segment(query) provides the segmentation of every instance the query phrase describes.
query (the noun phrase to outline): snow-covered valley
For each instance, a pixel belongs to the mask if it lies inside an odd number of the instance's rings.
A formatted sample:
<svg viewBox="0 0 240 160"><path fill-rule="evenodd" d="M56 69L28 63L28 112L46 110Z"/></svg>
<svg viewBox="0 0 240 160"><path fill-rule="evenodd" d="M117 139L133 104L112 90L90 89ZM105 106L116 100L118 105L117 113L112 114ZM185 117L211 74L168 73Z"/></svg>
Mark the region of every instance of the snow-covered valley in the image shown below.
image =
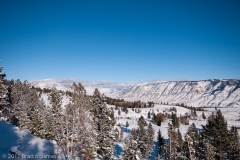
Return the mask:
<svg viewBox="0 0 240 160"><path fill-rule="evenodd" d="M107 104L107 108L111 109L114 113L115 123L112 130L117 130L123 132L121 140L116 140L114 143L114 159L122 159L122 153L126 144L125 142L130 136L133 130L138 128L139 124L138 123L141 116L147 123L147 125L151 124L154 131L154 144L156 144L158 131L160 130L163 138L167 141L169 138L169 123L173 123L173 119L171 119L171 115L176 114L178 118L187 115L191 115L192 110L172 104L175 103L195 104L197 106L201 106L206 103L212 105L217 103L221 105L215 105L220 107L214 108L212 107L204 108L204 111L196 111L196 115L194 117L188 116L188 124L180 123L178 128L184 140L190 126L194 123L199 131L201 131L203 125L206 125L207 119L203 118L203 112L207 118L208 117L215 113L216 109L220 109L224 117L227 121L227 127L229 131L233 125L240 128L240 107L238 106L239 102L239 80L224 80L220 81L216 80L207 80L209 81L188 82L190 81L148 83L140 84L130 83L124 84L120 84L112 82L82 82L86 90L88 95L92 95L95 88L99 88L100 92L105 94L110 97L121 98L131 101L139 100L143 101L147 101L151 100L155 102L154 107L148 108L128 108L127 112L121 107ZM54 159L57 147L55 141L50 141L36 137L26 131L22 131L17 127L8 123L3 120L0 120L0 153L1 155L0 159L5 159L10 156L13 159L19 159L20 156L23 160L27 156L32 159L39 159L39 156L47 156L43 159ZM67 91L72 91L71 86L73 82L79 82L75 80L63 80L45 79L47 80L32 81L30 82L33 86L41 88L52 88L54 85L58 90ZM160 126L153 120L155 115L159 114L160 113L170 116L162 121ZM69 95L63 94L61 103L63 110L70 101ZM47 93L39 94L47 106L51 106ZM158 154L158 150L156 146L153 146L153 150L149 159L154 160ZM167 103L170 105L163 105L158 103L161 102ZM220 106L225 103L228 107L222 107ZM176 111L169 110L174 107ZM207 102L206 97L210 97ZM65 159L62 155L60 159ZM214 98L210 100L213 96ZM238 128L238 133L240 132Z"/></svg>

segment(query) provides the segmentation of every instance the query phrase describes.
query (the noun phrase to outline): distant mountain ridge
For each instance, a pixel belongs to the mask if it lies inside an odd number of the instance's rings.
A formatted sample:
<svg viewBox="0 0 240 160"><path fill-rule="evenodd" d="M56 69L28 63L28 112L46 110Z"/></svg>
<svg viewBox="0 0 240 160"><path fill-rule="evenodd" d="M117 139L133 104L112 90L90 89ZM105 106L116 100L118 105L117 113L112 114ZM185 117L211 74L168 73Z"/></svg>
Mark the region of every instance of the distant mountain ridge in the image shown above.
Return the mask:
<svg viewBox="0 0 240 160"><path fill-rule="evenodd" d="M137 100L146 101L163 102L172 104L173 103L183 103L189 106L202 107L206 106L207 107L240 107L240 79L225 79L221 80L215 79L210 80L190 81L167 81L148 83L148 82L139 84L134 82L128 83L120 83L108 81L92 82L94 81L81 81L85 88L87 92L87 94L92 95L95 88L99 88L100 92L110 97L124 99L132 101ZM71 90L71 86L73 82L81 82L76 79L45 79L43 80L35 80L30 82L33 86L43 88L50 88L53 86L60 90Z"/></svg>
<svg viewBox="0 0 240 160"><path fill-rule="evenodd" d="M205 106L210 107L240 107L240 79L224 79L222 80L214 79L211 80L191 81L177 81L161 82L144 84L140 84L128 89L123 90L119 95L119 97L130 100L141 100L145 101L150 100L155 102L176 103L183 103L192 106L201 107Z"/></svg>
<svg viewBox="0 0 240 160"><path fill-rule="evenodd" d="M34 80L30 81L30 84L33 86L41 88L51 88L54 86L59 90L67 91L67 90L71 91L71 87L73 83L74 82L79 83L77 82L81 82L84 86L88 95L92 95L96 87L97 88L98 88L101 93L103 93L108 96L117 96L120 91L130 88L136 85L137 84L133 82L125 83L120 83L109 81L100 81L96 82L92 81L81 81L77 79L55 79L47 78L49 79L38 80Z"/></svg>

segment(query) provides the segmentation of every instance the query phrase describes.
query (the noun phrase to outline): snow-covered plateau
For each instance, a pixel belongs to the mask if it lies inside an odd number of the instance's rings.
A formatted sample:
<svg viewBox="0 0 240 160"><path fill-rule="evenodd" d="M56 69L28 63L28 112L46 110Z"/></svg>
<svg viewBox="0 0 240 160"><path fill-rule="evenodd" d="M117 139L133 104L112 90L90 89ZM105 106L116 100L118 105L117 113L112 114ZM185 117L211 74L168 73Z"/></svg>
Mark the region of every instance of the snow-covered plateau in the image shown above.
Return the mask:
<svg viewBox="0 0 240 160"><path fill-rule="evenodd" d="M144 101L152 101L158 103L163 102L171 104L183 103L189 106L200 107L240 107L240 79L225 79L221 80L215 79L210 80L192 81L169 81L150 83L142 83L142 84L131 82L133 83L121 83L105 81L97 82L85 81L81 81L85 88L87 92L87 94L92 95L95 88L98 88L100 92L110 97L123 99L131 101L139 100ZM73 82L81 82L75 79L64 79L60 80L52 79L47 79L43 80L35 80L30 82L33 86L43 88L50 88L53 86L60 90L71 90L71 86Z"/></svg>

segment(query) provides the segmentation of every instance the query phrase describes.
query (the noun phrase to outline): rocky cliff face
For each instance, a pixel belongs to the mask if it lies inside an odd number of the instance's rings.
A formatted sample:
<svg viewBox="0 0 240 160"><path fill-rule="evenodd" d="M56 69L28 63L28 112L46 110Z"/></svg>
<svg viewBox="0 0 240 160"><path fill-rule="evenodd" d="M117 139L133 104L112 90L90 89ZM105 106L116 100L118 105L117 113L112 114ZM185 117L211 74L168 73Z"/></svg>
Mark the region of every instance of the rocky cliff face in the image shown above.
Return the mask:
<svg viewBox="0 0 240 160"><path fill-rule="evenodd" d="M200 107L207 106L216 107L214 106L223 107L240 107L240 80L233 80L235 79L227 80L220 80L212 79L214 80L190 81L174 81L154 83L150 83L137 85L129 89L126 89L121 92L118 97L130 100L141 100L158 102L179 103L184 103L188 105L193 106Z"/></svg>

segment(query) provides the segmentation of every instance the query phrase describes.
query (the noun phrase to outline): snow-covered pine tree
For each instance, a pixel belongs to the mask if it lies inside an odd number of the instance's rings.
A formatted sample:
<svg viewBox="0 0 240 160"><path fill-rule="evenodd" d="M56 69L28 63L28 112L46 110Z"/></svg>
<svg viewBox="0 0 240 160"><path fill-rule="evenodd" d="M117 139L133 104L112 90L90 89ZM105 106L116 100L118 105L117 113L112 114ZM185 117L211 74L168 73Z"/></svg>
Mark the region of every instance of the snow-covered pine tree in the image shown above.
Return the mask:
<svg viewBox="0 0 240 160"><path fill-rule="evenodd" d="M15 115L18 120L18 125L20 129L28 129L30 132L32 128L32 112L37 104L38 102L38 97L30 88L30 84L26 81L25 80L22 84L20 80L16 80L18 81L15 81L13 86L12 88L11 97L12 101L13 111Z"/></svg>
<svg viewBox="0 0 240 160"><path fill-rule="evenodd" d="M12 87L11 86L11 91L10 100L11 98L12 111L14 115L15 118L17 119L15 123L17 125L19 125L19 116L20 116L19 114L21 109L24 104L24 98L27 98L24 95L23 89L24 91L25 87L24 89L22 82L18 79L19 80L14 81L14 83Z"/></svg>
<svg viewBox="0 0 240 160"><path fill-rule="evenodd" d="M228 155L227 155L228 157L226 158L231 159L240 159L240 144L238 132L237 128L234 126L232 126L229 132L228 136L230 144L228 147Z"/></svg>
<svg viewBox="0 0 240 160"><path fill-rule="evenodd" d="M224 118L220 110L218 110L217 109L216 114L212 114L210 117L209 115L206 126L203 126L203 130L202 132L203 138L209 140L209 141L214 148L216 148L216 153L215 158L220 159L226 159L229 153L228 154L228 149L227 149L230 144L229 138L228 135L227 122Z"/></svg>
<svg viewBox="0 0 240 160"><path fill-rule="evenodd" d="M149 123L147 127L147 147L146 154L148 158L151 154L153 150L152 148L154 144L153 145L155 130L153 128L151 123Z"/></svg>
<svg viewBox="0 0 240 160"><path fill-rule="evenodd" d="M216 158L214 157L218 154L215 152L216 148L212 145L211 145L210 141L207 139L203 139L204 149L205 153L203 159L210 160L215 160Z"/></svg>
<svg viewBox="0 0 240 160"><path fill-rule="evenodd" d="M133 128L131 132L131 134L134 140L137 140L137 133L136 129Z"/></svg>
<svg viewBox="0 0 240 160"><path fill-rule="evenodd" d="M66 104L63 116L62 129L63 137L60 142L61 145L65 155L68 159L71 159L75 157L79 157L81 159L97 159L97 150L99 149L97 139L98 134L97 134L92 118L91 111L90 113L91 108L90 101L86 94L86 91L81 83L75 84L74 82L73 87L73 92L71 101L67 106Z"/></svg>
<svg viewBox="0 0 240 160"><path fill-rule="evenodd" d="M117 143L119 140L119 132L118 128L115 128L114 132L115 134L115 139Z"/></svg>
<svg viewBox="0 0 240 160"><path fill-rule="evenodd" d="M101 159L108 159L112 157L114 152L114 143L115 138L113 130L114 120L110 118L111 112L111 110L106 107L105 98L103 94L102 96L98 90L99 89L95 89L92 99L92 103L94 116L94 122L95 122L98 133L98 142L99 146L98 153Z"/></svg>
<svg viewBox="0 0 240 160"><path fill-rule="evenodd" d="M176 158L180 158L182 157L182 153L180 152L179 152L178 148L180 147L179 140L179 136L178 138L179 134L176 131L174 126L173 125L169 123L168 126L169 126L168 131L169 140L168 141L168 147L169 159L171 160Z"/></svg>
<svg viewBox="0 0 240 160"><path fill-rule="evenodd" d="M31 121L31 125L30 130L33 135L44 138L44 135L42 135L44 127L44 121L45 117L44 113L45 109L45 106L43 101L40 101L38 94L35 90L31 90L31 95L30 93L31 99L31 100L32 101L28 102L30 109L31 113L29 117Z"/></svg>
<svg viewBox="0 0 240 160"><path fill-rule="evenodd" d="M141 160L143 158L140 150L138 147L138 144L136 140L134 140L132 135L131 135L125 140L124 144L124 148L122 154L122 159L125 160Z"/></svg>
<svg viewBox="0 0 240 160"><path fill-rule="evenodd" d="M119 143L120 142L123 140L123 130L121 126L120 131Z"/></svg>
<svg viewBox="0 0 240 160"><path fill-rule="evenodd" d="M160 129L159 129L157 137L157 142L158 148L157 146L158 150L158 157L164 159L162 158L166 156L164 154L165 152L165 144L164 139L161 133Z"/></svg>
<svg viewBox="0 0 240 160"><path fill-rule="evenodd" d="M61 126L63 122L62 117L62 94L54 87L52 87L51 91L48 95L48 99L50 104L50 114L47 115L50 117L47 117L49 125L47 128L47 133L46 138L49 139L59 141L57 140L61 139L62 135L59 135L59 134L61 130Z"/></svg>
<svg viewBox="0 0 240 160"><path fill-rule="evenodd" d="M185 136L185 141L183 145L183 148L184 154L187 158L192 159L190 160L196 159L196 155L199 155L196 153L198 150L197 146L199 146L199 142L200 136L195 124L193 122L193 124L189 126L188 130Z"/></svg>
<svg viewBox="0 0 240 160"><path fill-rule="evenodd" d="M46 132L46 127L48 123L47 119L46 118L49 113L49 111L43 99L40 99L38 106L37 114L39 123L37 131L35 134L37 136L43 138L45 138Z"/></svg>
<svg viewBox="0 0 240 160"><path fill-rule="evenodd" d="M4 79L5 80L6 75L7 74L3 73L2 72L3 67L0 66L0 117L5 117L5 115L8 111L9 112L7 108L7 107L9 104L8 89L8 87L3 84Z"/></svg>
<svg viewBox="0 0 240 160"><path fill-rule="evenodd" d="M137 133L138 131L137 141L138 147L140 150L143 157L144 158L148 158L148 151L147 153L148 149L147 138L147 133L145 127L146 125L147 127L147 124L143 116L141 116L138 121L138 129Z"/></svg>
<svg viewBox="0 0 240 160"><path fill-rule="evenodd" d="M187 155L190 160L195 160L196 159L195 154L195 148L193 144L194 142L192 138L189 134L186 134L185 137L185 141L187 146L185 151L186 157Z"/></svg>

